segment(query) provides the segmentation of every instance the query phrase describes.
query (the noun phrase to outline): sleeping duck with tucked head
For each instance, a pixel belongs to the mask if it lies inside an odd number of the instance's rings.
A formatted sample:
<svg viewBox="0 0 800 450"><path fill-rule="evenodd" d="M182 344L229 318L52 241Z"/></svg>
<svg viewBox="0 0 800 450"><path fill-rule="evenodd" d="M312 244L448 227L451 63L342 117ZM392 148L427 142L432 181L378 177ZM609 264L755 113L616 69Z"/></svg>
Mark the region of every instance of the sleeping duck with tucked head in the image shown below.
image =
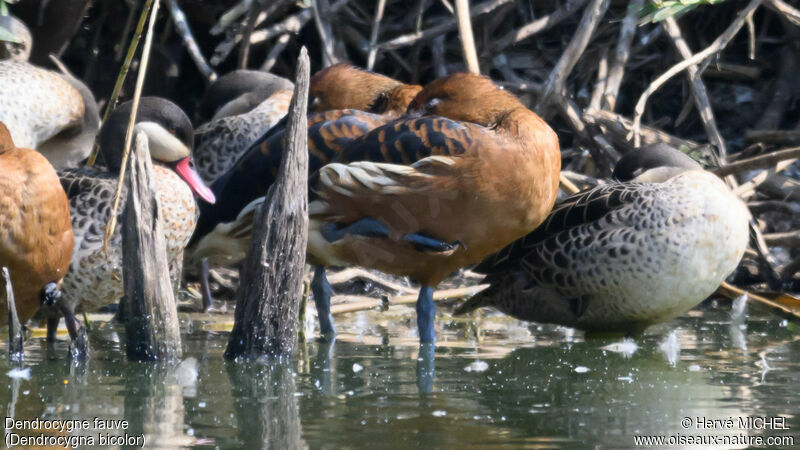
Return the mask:
<svg viewBox="0 0 800 450"><path fill-rule="evenodd" d="M742 201L716 176L706 171L688 156L664 144L656 144L628 154L618 162L614 174L616 181L573 195L557 205L541 226L480 263L474 270L486 276L482 282L491 286L460 306L455 314L463 314L478 308L490 306L521 320L558 324L601 334L637 334L649 326L681 315L712 294L736 268L748 244L750 212Z"/></svg>
<svg viewBox="0 0 800 450"><path fill-rule="evenodd" d="M443 279L458 269L476 263L533 230L547 217L556 199L560 169L560 152L557 135L540 117L528 109L513 95L499 88L488 78L472 74L453 74L430 83L410 102L409 111L418 117L404 117L377 128L355 140L338 155L337 162L321 168L311 183L313 194L310 200L308 252L312 263L319 266L360 265L396 275L409 277L421 285L417 308L417 318L420 342L435 341L433 290ZM329 290L323 270L317 269L312 285L323 335L334 332L329 312Z"/></svg>

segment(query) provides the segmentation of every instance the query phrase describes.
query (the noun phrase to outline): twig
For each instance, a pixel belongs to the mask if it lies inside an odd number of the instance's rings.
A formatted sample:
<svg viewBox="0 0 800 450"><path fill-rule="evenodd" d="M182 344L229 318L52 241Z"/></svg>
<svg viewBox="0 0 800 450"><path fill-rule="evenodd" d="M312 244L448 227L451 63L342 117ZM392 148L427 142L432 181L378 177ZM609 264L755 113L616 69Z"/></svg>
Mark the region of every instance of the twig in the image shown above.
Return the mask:
<svg viewBox="0 0 800 450"><path fill-rule="evenodd" d="M749 226L751 234L754 238L754 245L758 258L758 262L764 273L767 283L771 288L778 289L780 285L780 277L776 270L776 262L770 251L763 234L760 229L756 220L752 217L749 222Z"/></svg>
<svg viewBox="0 0 800 450"><path fill-rule="evenodd" d="M615 145L625 147L628 152L636 147L629 141L630 131L633 127L632 121L620 115L609 111L601 110L602 111L585 112L583 117L586 122L592 124L596 124L606 129L606 134L611 136L614 141ZM690 149L696 149L700 147L698 143L671 135L656 128L646 126L642 126L641 131L643 144L652 144L663 142L677 148L686 147Z"/></svg>
<svg viewBox="0 0 800 450"><path fill-rule="evenodd" d="M611 66L608 72L603 99L604 103L603 108L612 111L615 109L617 97L620 88L624 73L626 64L630 55L631 45L636 32L636 28L638 21L638 13L644 4L644 0L632 0L628 5L628 9L625 17L621 25L619 38L614 53L614 58Z"/></svg>
<svg viewBox="0 0 800 450"><path fill-rule="evenodd" d="M788 145L800 145L800 130L747 130L745 133L745 142L750 143L758 142L767 144Z"/></svg>
<svg viewBox="0 0 800 450"><path fill-rule="evenodd" d="M758 214L766 212L781 212L787 214L800 214L800 203L781 200L765 200L761 201L751 201L746 204L753 214Z"/></svg>
<svg viewBox="0 0 800 450"><path fill-rule="evenodd" d="M795 247L800 246L800 231L796 231L780 232L764 234L764 238L766 243L771 246L782 246Z"/></svg>
<svg viewBox="0 0 800 450"><path fill-rule="evenodd" d="M783 160L779 162L773 167L767 170L764 170L747 182L742 184L733 190L734 193L742 198L748 198L752 196L757 186L762 184L771 176L784 170L798 160L796 159Z"/></svg>
<svg viewBox="0 0 800 450"><path fill-rule="evenodd" d="M380 28L380 24L383 17L386 0L378 0L378 2L373 20L370 36L369 51L367 59L367 70L373 70L378 50L376 44Z"/></svg>
<svg viewBox="0 0 800 450"><path fill-rule="evenodd" d="M446 65L445 52L445 35L440 35L433 39L431 46L431 50L436 78L444 77L448 73Z"/></svg>
<svg viewBox="0 0 800 450"><path fill-rule="evenodd" d="M765 6L772 10L781 14L790 22L796 26L800 26L800 10L793 7L785 2L781 0L768 0L765 2Z"/></svg>
<svg viewBox="0 0 800 450"><path fill-rule="evenodd" d="M329 21L330 7L326 0L312 0L311 5L314 20L322 46L323 52L323 67L338 63L338 59L334 51L334 43L332 29ZM326 10L321 12L320 9Z"/></svg>
<svg viewBox="0 0 800 450"><path fill-rule="evenodd" d="M122 32L123 40L128 34L133 24L133 20L135 17L136 10L139 2L136 0L131 3ZM114 59L116 61L120 61L124 47L120 44L117 48ZM140 28L137 33L137 34L141 32Z"/></svg>
<svg viewBox="0 0 800 450"><path fill-rule="evenodd" d="M547 30L558 24L581 8L589 0L567 0L567 2L550 14L542 17L531 22L516 30L510 32L499 39L496 42L491 48L492 53L497 53L501 52L507 48L533 36L539 33Z"/></svg>
<svg viewBox="0 0 800 450"><path fill-rule="evenodd" d="M246 69L249 56L249 52L251 44L250 41L250 37L254 29L256 21L260 12L265 7L260 0L252 0L247 15L247 22L243 34L243 42L240 48L238 64L238 69Z"/></svg>
<svg viewBox="0 0 800 450"><path fill-rule="evenodd" d="M298 33L307 23L313 16L313 12L312 8L307 8L302 11L287 17L282 21L266 29L254 31L251 36L251 43L256 44L287 33L294 34ZM339 0L329 7L329 13L334 14L341 8L347 4L349 0ZM216 55L219 49L215 51L215 59L220 55ZM219 61L224 60L223 55Z"/></svg>
<svg viewBox="0 0 800 450"><path fill-rule="evenodd" d="M798 66L795 53L791 47L787 46L781 53L782 64L776 80L770 90L772 93L772 97L768 105L763 109L764 113L755 125L755 129L760 130L773 130L779 127L796 87Z"/></svg>
<svg viewBox="0 0 800 450"><path fill-rule="evenodd" d="M596 110L600 109L603 96L608 79L608 53L607 48L604 48L598 65L596 81L594 86L589 105L586 109L589 110Z"/></svg>
<svg viewBox="0 0 800 450"><path fill-rule="evenodd" d="M756 294L747 291L732 285L724 281L720 286L718 290L719 293L729 298L733 299L746 294L751 299L767 307L780 316L794 321L798 320L798 313L778 303Z"/></svg>
<svg viewBox="0 0 800 450"><path fill-rule="evenodd" d="M561 189L565 191L569 195L575 194L580 192L580 188L578 188L562 171L559 175L559 181Z"/></svg>
<svg viewBox="0 0 800 450"><path fill-rule="evenodd" d="M358 302L351 302L331 306L331 314L335 315L371 309L379 308L384 305L384 301L380 299L365 299ZM452 289L435 291L433 295L433 300L456 299L473 296L485 289L489 285L478 285ZM388 297L388 305L399 305L416 303L418 296L417 294L404 295Z"/></svg>
<svg viewBox="0 0 800 450"><path fill-rule="evenodd" d="M266 71L270 71L274 65L277 61L277 59L287 46L290 39L290 34L286 33L278 37L269 53L265 61L261 66L261 70Z"/></svg>
<svg viewBox="0 0 800 450"><path fill-rule="evenodd" d="M800 158L800 147L793 147L772 152L760 155L750 158L743 159L712 170L712 172L721 177L747 170L751 170L766 167L772 166L781 161Z"/></svg>
<svg viewBox="0 0 800 450"><path fill-rule="evenodd" d="M203 56L200 49L195 40L188 23L185 15L178 5L177 0L166 0L174 23L185 44L190 55L195 64L208 82L212 82L217 78L217 74L210 67Z"/></svg>
<svg viewBox="0 0 800 450"><path fill-rule="evenodd" d="M690 84L696 108L700 116L710 142L716 146L719 153L720 160L724 163L727 159L727 151L725 143L719 131L705 86L700 76L697 65L689 65L686 71ZM686 59L691 57L692 53L683 37L680 29L677 23L672 16L662 22L662 25L672 40L673 44L680 54L682 58Z"/></svg>
<svg viewBox="0 0 800 450"><path fill-rule="evenodd" d="M480 74L480 72L469 10L469 0L455 0L455 5L458 27L465 63L468 71L476 74Z"/></svg>
<svg viewBox="0 0 800 450"><path fill-rule="evenodd" d="M126 168L129 157L131 144L137 112L149 60L150 53L152 45L154 25L160 4L160 0L154 0L150 14L150 19L148 25L148 29L143 48L141 60L137 75L137 79L133 96L131 113L125 137L123 155L119 171L119 176L109 221L106 227L103 243L103 248L104 252L108 257L108 244L115 228L117 217L117 212L119 205Z"/></svg>
<svg viewBox="0 0 800 450"><path fill-rule="evenodd" d="M135 32L131 39L125 59L121 68L102 118L102 123L106 122L111 111L114 109L128 72L140 40L144 26L153 2L153 0L147 0L140 15ZM95 142L92 152L88 157L87 166L94 166L99 150L98 142Z"/></svg>
<svg viewBox="0 0 800 450"><path fill-rule="evenodd" d="M586 185L592 187L604 184L604 181L584 174L575 172L568 170L562 170L561 174L565 178L574 183Z"/></svg>
<svg viewBox="0 0 800 450"><path fill-rule="evenodd" d="M780 273L781 282L785 283L789 282L800 269L800 257L794 259L782 267Z"/></svg>
<svg viewBox="0 0 800 450"><path fill-rule="evenodd" d="M428 29L400 36L389 41L379 44L379 48L386 50L396 49L404 47L410 46L420 41L432 39L442 34L449 32L457 27L457 20L448 17L439 24ZM490 0L474 6L470 10L470 17L474 19L476 17L488 13L501 6L509 3L513 0Z"/></svg>
<svg viewBox="0 0 800 450"><path fill-rule="evenodd" d="M745 23L746 17L752 13L764 0L751 0L749 4L743 9L742 9L734 20L722 34L710 45L701 51L686 59L674 65L653 81L641 95L636 105L632 132L634 144L637 147L641 145L641 138L640 134L641 124L641 119L645 109L647 101L651 95L676 74L693 65L702 63L710 56L723 50ZM698 72L702 74L704 64L701 64Z"/></svg>
<svg viewBox="0 0 800 450"><path fill-rule="evenodd" d="M254 0L242 0L220 16L220 17L216 24L209 29L209 34L213 36L221 34L226 29L238 19L238 18L247 13L251 5Z"/></svg>
<svg viewBox="0 0 800 450"><path fill-rule="evenodd" d="M333 286L346 283L356 279L365 279L394 291L406 293L414 293L418 291L413 288L396 283L360 268L349 268L328 276L328 281Z"/></svg>
<svg viewBox="0 0 800 450"><path fill-rule="evenodd" d="M565 82L578 60L585 50L595 30L609 6L609 0L592 0L585 10L576 32L572 39L560 57L558 62L552 70L544 86L544 90L539 100L537 111L541 115L546 118L546 111L552 99L554 93L561 95Z"/></svg>

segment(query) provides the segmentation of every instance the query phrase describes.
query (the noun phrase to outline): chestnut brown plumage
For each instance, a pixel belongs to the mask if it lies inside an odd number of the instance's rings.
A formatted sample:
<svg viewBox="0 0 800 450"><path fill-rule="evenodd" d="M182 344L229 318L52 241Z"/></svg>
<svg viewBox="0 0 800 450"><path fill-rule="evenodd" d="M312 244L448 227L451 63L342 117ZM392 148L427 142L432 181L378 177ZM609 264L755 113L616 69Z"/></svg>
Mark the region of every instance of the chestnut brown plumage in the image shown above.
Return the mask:
<svg viewBox="0 0 800 450"><path fill-rule="evenodd" d="M425 287L432 288L457 269L475 263L536 228L551 210L556 197L560 167L560 154L557 136L547 124L512 95L496 87L488 78L471 74L456 74L435 81L424 88L411 103L408 110L425 115L419 118L403 118L375 129L351 143L339 157L340 162L322 167L313 187L318 197L310 206L309 253L323 265L358 264L398 275L409 276L424 286L418 309L430 316L432 309ZM424 341L433 339L430 317L420 320L420 338ZM348 233L356 223L360 232Z"/></svg>
<svg viewBox="0 0 800 450"><path fill-rule="evenodd" d="M406 85L394 79L372 72L363 70L346 63L339 63L326 68L318 72L311 78L309 94L310 98L309 111L313 113L341 109L353 109L381 114L399 115L405 112L409 103L422 88L418 85Z"/></svg>
<svg viewBox="0 0 800 450"><path fill-rule="evenodd" d="M0 121L0 207L0 266L8 267L13 285L19 317L23 323L34 315L39 307L43 292L47 291L47 296L52 296L54 287L58 289L69 265L73 247L73 235L67 198L54 169L44 156L33 150L16 147L6 126ZM5 301L0 303L0 324L6 323L8 318Z"/></svg>

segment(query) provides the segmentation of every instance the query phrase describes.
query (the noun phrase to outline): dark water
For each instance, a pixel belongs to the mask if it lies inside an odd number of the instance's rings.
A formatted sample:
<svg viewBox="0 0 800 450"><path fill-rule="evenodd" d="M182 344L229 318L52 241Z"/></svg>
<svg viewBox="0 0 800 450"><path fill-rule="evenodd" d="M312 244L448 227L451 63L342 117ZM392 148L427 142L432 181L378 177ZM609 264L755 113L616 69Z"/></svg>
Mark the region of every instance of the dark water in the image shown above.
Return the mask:
<svg viewBox="0 0 800 450"><path fill-rule="evenodd" d="M653 330L633 343L638 347L631 356L618 351L633 345L611 340L586 340L569 330L524 324L498 317L484 317L475 323L440 321L440 344L435 351L415 345L408 314L357 313L338 320L342 336L333 346L313 342L301 345L294 360L286 363L234 364L222 360L227 334L195 323L184 337L185 362L178 367L126 362L114 332L106 327L91 337L95 352L89 363L74 367L65 361L66 343L48 351L40 338L29 340L24 368L30 369L30 379L8 377L9 362L0 360L0 374L8 390L0 394L4 414L19 419L125 419L129 428L112 430L110 435L144 435L147 446L163 447L276 448L409 448L413 447L458 448L634 448L634 436L660 435L669 436L754 436L789 439L800 445L800 329L764 312L751 311L746 319L732 320L728 305L694 312ZM772 425L787 430L763 429L762 422L743 430L739 418L785 417ZM733 429L720 424L698 429L697 420L732 419ZM73 435L95 436L109 432L91 428ZM719 441L718 448L746 448L730 440ZM681 421L691 418L687 429Z"/></svg>

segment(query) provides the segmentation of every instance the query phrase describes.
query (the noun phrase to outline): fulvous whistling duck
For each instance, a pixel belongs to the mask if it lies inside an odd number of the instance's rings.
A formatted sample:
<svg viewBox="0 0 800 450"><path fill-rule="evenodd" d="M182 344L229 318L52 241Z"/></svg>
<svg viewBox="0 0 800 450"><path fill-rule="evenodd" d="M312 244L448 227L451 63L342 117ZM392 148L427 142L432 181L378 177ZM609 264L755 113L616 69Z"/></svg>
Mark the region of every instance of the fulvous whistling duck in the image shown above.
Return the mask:
<svg viewBox="0 0 800 450"><path fill-rule="evenodd" d="M87 87L77 79L45 70L24 62L0 61L0 116L0 120L6 123L16 144L22 147L35 149L44 155L56 169L75 167L88 156L100 125L98 110L94 97Z"/></svg>
<svg viewBox="0 0 800 450"><path fill-rule="evenodd" d="M19 317L23 323L33 316L42 303L52 305L58 303L60 285L67 271L73 248L73 232L70 220L69 204L53 167L43 156L33 150L16 147L6 126L0 121L0 266L8 267L13 285ZM0 304L0 324L6 324L8 319L7 303L3 300ZM66 317L70 334L75 331L70 322L71 317Z"/></svg>
<svg viewBox="0 0 800 450"><path fill-rule="evenodd" d="M127 101L116 108L101 129L99 162L107 168L86 167L61 171L59 175L70 202L72 222L75 234L75 250L68 273L63 282L64 304L73 311L90 311L117 301L123 296L121 265L121 232L118 226L109 244L109 258L103 253L103 237L110 215L122 157L124 138L132 104ZM183 250L194 230L198 212L193 192L207 202L214 202L214 195L191 166L192 126L187 116L178 106L167 100L156 97L143 97L140 101L134 130L146 133L149 151L154 163L153 167L156 195L164 222L164 231L172 279L180 276L176 271L183 256ZM126 197L123 192L118 213L122 214Z"/></svg>
<svg viewBox="0 0 800 450"><path fill-rule="evenodd" d="M308 116L309 171L312 173L331 160L353 140L373 129L390 121L404 112L421 86L403 84L399 81L345 64L337 64L316 73L310 80L309 96L315 99L308 108L316 112ZM250 235L252 216L256 206L248 204L264 196L277 175L283 151L283 136L286 122L281 122L253 144L229 171L212 184L211 188L220 201L216 205L200 204L201 214L192 245L193 250L188 266L193 267L204 258L210 257L227 262L243 258Z"/></svg>
<svg viewBox="0 0 800 450"><path fill-rule="evenodd" d="M750 212L717 176L705 171L687 155L663 144L656 144L628 154L619 161L613 174L619 181L593 188L570 197L559 204L539 228L483 261L475 270L486 275L483 282L491 285L458 308L457 315L488 305L522 320L560 324L593 332L635 334L654 323L664 321L682 314L712 294L738 264L748 244Z"/></svg>
<svg viewBox="0 0 800 450"><path fill-rule="evenodd" d="M293 83L285 78L263 71L240 69L228 73L220 77L212 83L206 91L200 103L198 110L198 123L206 123L230 116L244 114L251 111L272 95L280 91L293 90Z"/></svg>
<svg viewBox="0 0 800 450"><path fill-rule="evenodd" d="M309 234L308 251L312 262L322 265L360 265L411 278L422 285L417 305L417 321L421 343L434 341L434 320L433 288L457 269L477 262L531 231L545 219L555 201L560 170L560 151L556 134L542 119L523 105L516 97L494 85L488 78L471 74L455 74L434 81L423 89L410 104L409 111L420 111L427 115L419 118L403 118L373 130L350 144L339 156L339 162L322 167L311 187L317 196L309 205ZM317 270L312 285L323 332L334 333L329 312L329 288L323 270Z"/></svg>

